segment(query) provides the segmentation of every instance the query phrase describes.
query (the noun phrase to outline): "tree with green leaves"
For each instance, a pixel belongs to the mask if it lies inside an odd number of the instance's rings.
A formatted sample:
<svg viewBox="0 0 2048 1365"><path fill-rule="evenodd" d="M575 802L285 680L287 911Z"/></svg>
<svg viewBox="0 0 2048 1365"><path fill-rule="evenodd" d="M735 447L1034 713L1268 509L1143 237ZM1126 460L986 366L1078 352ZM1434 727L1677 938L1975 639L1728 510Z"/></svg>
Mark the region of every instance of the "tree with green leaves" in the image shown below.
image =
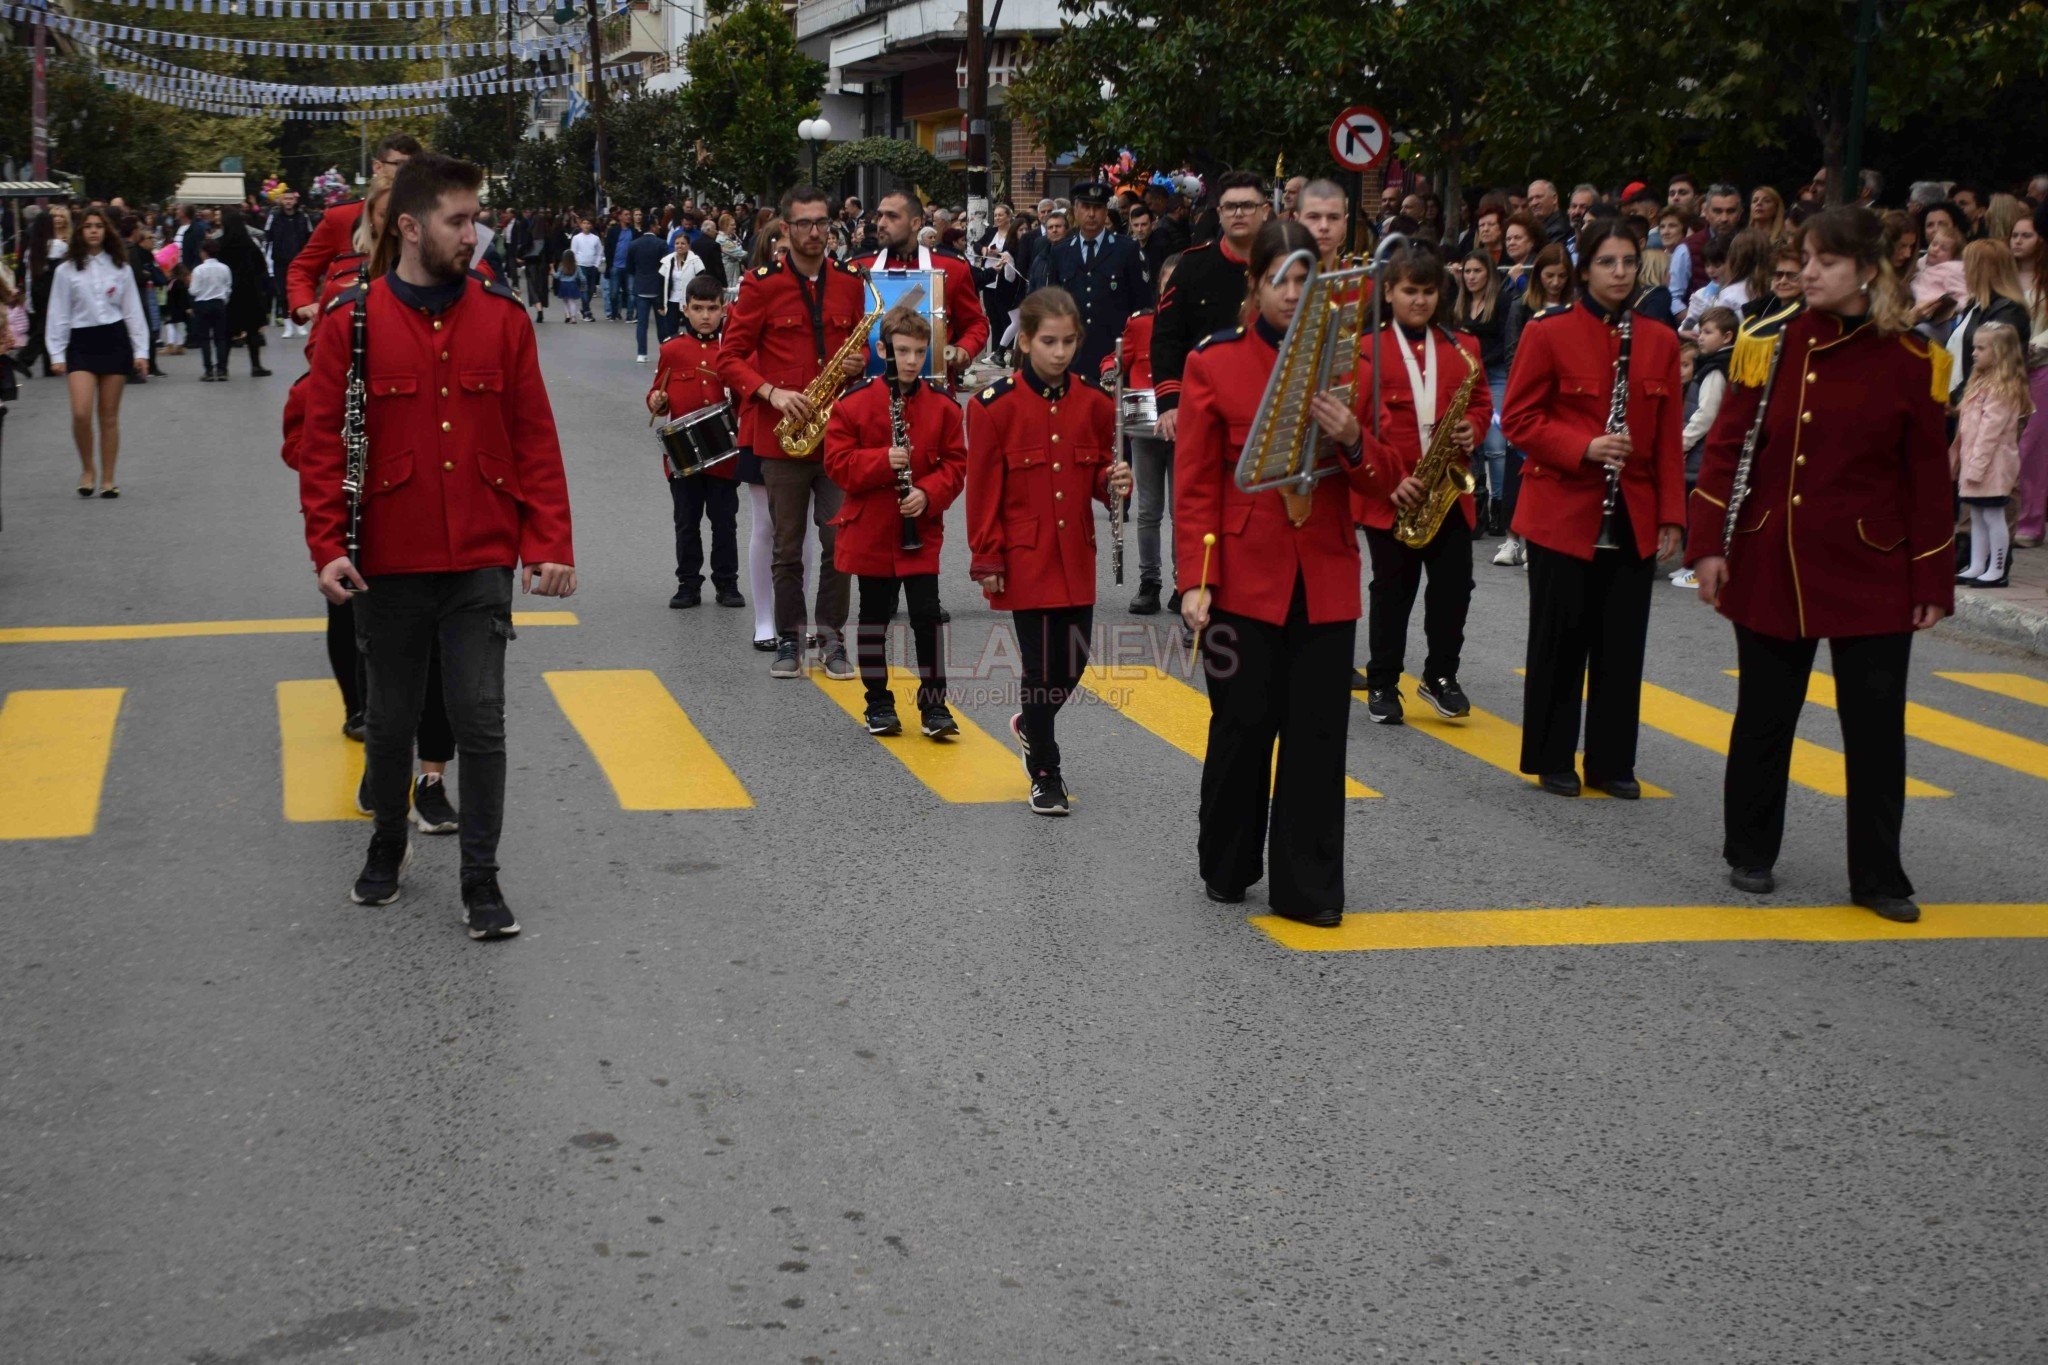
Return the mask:
<svg viewBox="0 0 2048 1365"><path fill-rule="evenodd" d="M950 203L959 200L962 192L959 177L937 157L917 143L901 139L873 137L837 144L820 156L817 167L818 183L830 186L855 167L872 166L881 169L916 188L926 200Z"/></svg>
<svg viewBox="0 0 2048 1365"><path fill-rule="evenodd" d="M688 124L695 129L712 164L722 175L767 198L792 179L798 162L797 123L817 113L827 68L799 51L790 22L775 0L741 0L690 41L684 57L689 81L680 91Z"/></svg>

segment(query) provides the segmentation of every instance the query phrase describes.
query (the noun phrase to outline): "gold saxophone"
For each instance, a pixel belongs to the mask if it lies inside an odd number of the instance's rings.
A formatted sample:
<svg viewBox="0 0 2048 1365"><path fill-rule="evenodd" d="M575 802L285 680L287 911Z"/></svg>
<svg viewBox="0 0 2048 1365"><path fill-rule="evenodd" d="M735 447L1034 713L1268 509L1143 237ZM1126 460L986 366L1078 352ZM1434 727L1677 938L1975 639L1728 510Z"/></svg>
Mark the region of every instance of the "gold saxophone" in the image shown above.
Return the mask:
<svg viewBox="0 0 2048 1365"><path fill-rule="evenodd" d="M889 309L882 304L872 284L863 277L863 282L876 304L862 319L803 392L811 407L811 417L804 421L786 413L775 427L775 434L782 449L790 458L805 459L813 457L822 443L833 406L852 380L843 367L847 358L865 353L874 329ZM914 307L923 298L923 290L918 287L898 301L898 306Z"/></svg>
<svg viewBox="0 0 2048 1365"><path fill-rule="evenodd" d="M1411 475L1425 485L1426 492L1422 501L1412 508L1398 509L1393 533L1401 543L1420 550L1435 537L1453 505L1476 486L1468 461L1454 446L1455 431L1464 424L1472 393L1484 370L1460 347L1452 346L1468 365L1468 371L1447 409L1432 430L1431 441Z"/></svg>

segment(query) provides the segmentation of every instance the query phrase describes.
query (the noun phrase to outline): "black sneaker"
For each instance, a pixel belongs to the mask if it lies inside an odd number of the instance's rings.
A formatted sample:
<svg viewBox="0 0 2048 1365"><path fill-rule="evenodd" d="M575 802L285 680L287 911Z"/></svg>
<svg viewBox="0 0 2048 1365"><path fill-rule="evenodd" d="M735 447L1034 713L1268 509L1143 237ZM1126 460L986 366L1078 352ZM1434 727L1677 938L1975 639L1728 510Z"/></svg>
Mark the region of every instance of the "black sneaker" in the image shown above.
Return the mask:
<svg viewBox="0 0 2048 1365"><path fill-rule="evenodd" d="M442 835L455 832L459 826L459 815L448 798L445 782L421 775L413 786L410 820L421 832L431 835Z"/></svg>
<svg viewBox="0 0 2048 1365"><path fill-rule="evenodd" d="M1394 725L1403 724L1404 708L1398 688L1390 685L1369 688L1367 708L1370 719L1375 723Z"/></svg>
<svg viewBox="0 0 2048 1365"><path fill-rule="evenodd" d="M1131 601L1128 608L1129 614L1140 615L1158 614L1161 610L1160 583L1142 580L1137 594Z"/></svg>
<svg viewBox="0 0 2048 1365"><path fill-rule="evenodd" d="M519 934L520 927L505 901L494 874L488 874L465 882L463 888L464 922L470 937L475 940L497 939Z"/></svg>
<svg viewBox="0 0 2048 1365"><path fill-rule="evenodd" d="M799 678L805 673L802 652L796 638L792 636L777 640L775 657L770 670L771 677L782 679Z"/></svg>
<svg viewBox="0 0 2048 1365"><path fill-rule="evenodd" d="M744 608L747 604L745 599L736 587L723 587L715 590L715 601L718 606L724 608Z"/></svg>
<svg viewBox="0 0 2048 1365"><path fill-rule="evenodd" d="M1070 812L1068 795L1060 774L1054 770L1033 775L1029 802L1031 810L1037 814L1048 816L1067 816Z"/></svg>
<svg viewBox="0 0 2048 1365"><path fill-rule="evenodd" d="M1369 691L1371 686L1369 681L1361 670L1354 668L1351 677L1350 690L1356 692Z"/></svg>
<svg viewBox="0 0 2048 1365"><path fill-rule="evenodd" d="M1418 684L1418 697L1429 704L1442 718L1455 719L1469 716L1471 708L1469 701L1454 678L1442 677L1435 679L1425 679Z"/></svg>
<svg viewBox="0 0 2048 1365"><path fill-rule="evenodd" d="M1033 769L1030 743L1024 732L1021 712L1012 715L1009 727L1019 750L1024 771L1027 777L1033 776Z"/></svg>
<svg viewBox="0 0 2048 1365"><path fill-rule="evenodd" d="M866 715L866 728L871 735L882 736L893 736L901 734L902 728L899 716L892 705L885 704L869 708Z"/></svg>
<svg viewBox="0 0 2048 1365"><path fill-rule="evenodd" d="M373 906L389 905L400 895L399 879L410 860L410 841L404 833L393 835L373 834L365 864L350 893L350 898L355 904Z"/></svg>
<svg viewBox="0 0 2048 1365"><path fill-rule="evenodd" d="M366 730L366 723L364 713L358 711L347 714L341 731L345 738L358 742L364 742Z"/></svg>
<svg viewBox="0 0 2048 1365"><path fill-rule="evenodd" d="M701 605L701 589L679 588L669 600L668 605L671 609L682 609L695 608Z"/></svg>
<svg viewBox="0 0 2048 1365"><path fill-rule="evenodd" d="M925 709L921 714L921 732L927 738L935 740L957 735L960 727L947 706L938 705Z"/></svg>

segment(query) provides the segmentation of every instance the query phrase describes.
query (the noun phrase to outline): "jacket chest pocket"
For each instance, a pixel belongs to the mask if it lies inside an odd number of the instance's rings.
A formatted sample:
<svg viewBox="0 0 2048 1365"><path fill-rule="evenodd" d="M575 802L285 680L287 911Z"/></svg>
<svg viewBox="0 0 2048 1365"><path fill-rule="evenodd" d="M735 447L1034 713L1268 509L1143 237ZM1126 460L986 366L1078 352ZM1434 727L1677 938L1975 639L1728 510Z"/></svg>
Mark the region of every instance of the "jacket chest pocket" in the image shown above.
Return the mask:
<svg viewBox="0 0 2048 1365"><path fill-rule="evenodd" d="M766 325L769 329L777 331L791 331L808 328L809 320L804 314L793 314L771 315L767 320Z"/></svg>
<svg viewBox="0 0 2048 1365"><path fill-rule="evenodd" d="M1091 469L1109 463L1112 454L1106 446L1086 444L1077 444L1074 449L1074 460L1077 466L1085 466Z"/></svg>
<svg viewBox="0 0 2048 1365"><path fill-rule="evenodd" d="M1558 382L1558 392L1567 399L1580 404L1598 403L1605 404L1611 400L1612 378L1595 378L1582 375L1561 375Z"/></svg>
<svg viewBox="0 0 2048 1365"><path fill-rule="evenodd" d="M1659 378L1646 378L1633 381L1631 387L1633 394L1660 405L1672 398L1674 391L1672 386L1667 380Z"/></svg>
<svg viewBox="0 0 2048 1365"><path fill-rule="evenodd" d="M1034 445L1020 447L1014 446L1005 451L1006 476L1013 478L1024 476L1034 479L1041 478L1049 463L1046 447Z"/></svg>
<svg viewBox="0 0 2048 1365"><path fill-rule="evenodd" d="M367 383L367 394L373 399L407 398L416 395L418 390L417 376L410 374L396 374L381 376L372 376Z"/></svg>
<svg viewBox="0 0 2048 1365"><path fill-rule="evenodd" d="M461 390L471 394L501 394L504 388L502 371L493 369L462 370L458 380Z"/></svg>
<svg viewBox="0 0 2048 1365"><path fill-rule="evenodd" d="M507 453L493 449L479 449L476 453L476 468L483 483L494 491L516 500L520 497L517 468Z"/></svg>

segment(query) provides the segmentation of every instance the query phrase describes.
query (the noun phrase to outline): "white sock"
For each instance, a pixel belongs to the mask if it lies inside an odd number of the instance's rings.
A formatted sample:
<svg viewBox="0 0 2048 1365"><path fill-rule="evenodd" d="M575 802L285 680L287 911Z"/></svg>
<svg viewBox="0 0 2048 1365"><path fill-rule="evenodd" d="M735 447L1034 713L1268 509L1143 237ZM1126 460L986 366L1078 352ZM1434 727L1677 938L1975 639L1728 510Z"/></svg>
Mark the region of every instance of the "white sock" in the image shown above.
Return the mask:
<svg viewBox="0 0 2048 1365"><path fill-rule="evenodd" d="M1973 579L1983 577L1988 566L1989 544L1989 534L1984 514L1987 509L1972 504L1969 508L1971 527L1971 555L1969 567L1959 576Z"/></svg>
<svg viewBox="0 0 2048 1365"><path fill-rule="evenodd" d="M1978 576L1983 580L1994 581L2005 575L2009 550L2009 533L2003 505L1972 509L1983 516L1982 533L1988 567ZM1977 535L1973 530L1973 561L1977 552L1975 546Z"/></svg>

